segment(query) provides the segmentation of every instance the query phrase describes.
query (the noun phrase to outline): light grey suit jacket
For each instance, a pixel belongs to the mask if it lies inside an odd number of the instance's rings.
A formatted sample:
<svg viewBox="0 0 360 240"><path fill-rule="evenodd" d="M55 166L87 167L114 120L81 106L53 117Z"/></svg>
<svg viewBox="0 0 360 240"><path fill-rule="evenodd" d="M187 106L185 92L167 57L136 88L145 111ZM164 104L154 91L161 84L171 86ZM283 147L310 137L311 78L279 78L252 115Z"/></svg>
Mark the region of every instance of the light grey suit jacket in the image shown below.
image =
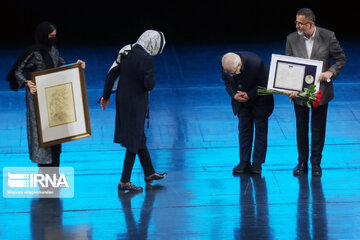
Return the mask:
<svg viewBox="0 0 360 240"><path fill-rule="evenodd" d="M331 78L334 79L338 75L345 64L346 60L345 54L340 46L340 45L333 32L323 28L316 27L316 32L314 38L314 44L312 50L310 59L319 60L323 61L323 67L322 72L330 71L335 75ZM300 35L296 32L287 35L286 48L286 55L291 56L305 58L309 58L306 50L305 41L304 37ZM333 84L332 81L330 83L326 82L321 82L320 89L324 95L319 105L327 104L334 96ZM303 105L300 101L296 101L297 104ZM331 59L333 60L333 64L331 66Z"/></svg>

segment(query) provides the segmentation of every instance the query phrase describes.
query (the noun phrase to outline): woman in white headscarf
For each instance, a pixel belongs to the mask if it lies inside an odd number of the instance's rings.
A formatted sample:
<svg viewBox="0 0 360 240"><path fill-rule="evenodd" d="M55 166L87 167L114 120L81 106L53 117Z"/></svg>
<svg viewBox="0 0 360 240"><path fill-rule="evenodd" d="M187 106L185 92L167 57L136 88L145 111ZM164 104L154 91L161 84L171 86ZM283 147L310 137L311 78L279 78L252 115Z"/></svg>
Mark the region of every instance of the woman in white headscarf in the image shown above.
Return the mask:
<svg viewBox="0 0 360 240"><path fill-rule="evenodd" d="M119 143L126 148L126 151L121 180L117 188L122 191L128 190L133 191L141 191L142 187L137 187L130 182L131 174L136 155L138 154L145 176L145 182L150 183L155 180L163 179L167 175L166 173L160 174L155 172L146 144L146 139L144 130L145 120L148 113L149 97L149 92L155 87L154 68L154 62L152 57L162 53L165 43L165 38L162 32L151 30L147 30L139 37L138 41L134 44L127 45L121 49L116 59L110 69L107 76L103 93L100 103L103 110L109 103L110 94L116 91L116 117L114 142Z"/></svg>

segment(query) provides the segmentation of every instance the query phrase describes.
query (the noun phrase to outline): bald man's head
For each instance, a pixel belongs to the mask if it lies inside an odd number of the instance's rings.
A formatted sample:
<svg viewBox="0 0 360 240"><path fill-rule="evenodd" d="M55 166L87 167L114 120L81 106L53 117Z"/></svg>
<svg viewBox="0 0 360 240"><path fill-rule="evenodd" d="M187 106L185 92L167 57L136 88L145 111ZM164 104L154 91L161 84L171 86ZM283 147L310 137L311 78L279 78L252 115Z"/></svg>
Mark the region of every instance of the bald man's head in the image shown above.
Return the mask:
<svg viewBox="0 0 360 240"><path fill-rule="evenodd" d="M240 56L234 53L230 52L228 53L226 53L222 58L222 66L224 70L228 73L232 75L240 73L241 66L242 64Z"/></svg>

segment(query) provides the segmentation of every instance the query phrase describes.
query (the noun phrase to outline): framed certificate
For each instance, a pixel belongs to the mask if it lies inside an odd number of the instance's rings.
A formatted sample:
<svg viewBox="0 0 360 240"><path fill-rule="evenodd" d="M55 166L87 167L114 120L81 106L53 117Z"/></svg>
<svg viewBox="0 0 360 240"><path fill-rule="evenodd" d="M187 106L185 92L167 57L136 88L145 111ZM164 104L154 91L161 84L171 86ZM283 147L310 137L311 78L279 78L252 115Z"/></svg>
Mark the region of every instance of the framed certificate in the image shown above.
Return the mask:
<svg viewBox="0 0 360 240"><path fill-rule="evenodd" d="M45 70L32 73L32 81L37 85L37 92L34 96L35 111L36 117L39 143L40 147L46 147L74 140L91 136L90 122L86 88L84 71L79 64L72 64L64 66Z"/></svg>
<svg viewBox="0 0 360 240"><path fill-rule="evenodd" d="M292 92L296 92L304 90L304 88L307 88L312 85L316 85L316 90L319 90L320 83L317 80L322 72L322 68L323 62L321 61L309 59L294 57L282 55L272 54L268 83L267 88L282 91Z"/></svg>

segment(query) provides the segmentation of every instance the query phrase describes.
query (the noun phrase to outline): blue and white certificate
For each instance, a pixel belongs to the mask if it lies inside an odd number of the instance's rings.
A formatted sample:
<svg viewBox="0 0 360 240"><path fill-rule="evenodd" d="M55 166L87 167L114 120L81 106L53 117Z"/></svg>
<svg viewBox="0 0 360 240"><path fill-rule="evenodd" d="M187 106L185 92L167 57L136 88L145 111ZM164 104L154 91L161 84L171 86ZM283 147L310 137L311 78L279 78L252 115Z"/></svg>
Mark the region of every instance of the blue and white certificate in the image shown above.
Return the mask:
<svg viewBox="0 0 360 240"><path fill-rule="evenodd" d="M317 81L322 71L323 62L321 61L309 59L294 57L282 55L272 54L270 69L267 88L281 91L292 92L296 92L301 91L310 86L315 85L317 90L319 90L320 83Z"/></svg>

